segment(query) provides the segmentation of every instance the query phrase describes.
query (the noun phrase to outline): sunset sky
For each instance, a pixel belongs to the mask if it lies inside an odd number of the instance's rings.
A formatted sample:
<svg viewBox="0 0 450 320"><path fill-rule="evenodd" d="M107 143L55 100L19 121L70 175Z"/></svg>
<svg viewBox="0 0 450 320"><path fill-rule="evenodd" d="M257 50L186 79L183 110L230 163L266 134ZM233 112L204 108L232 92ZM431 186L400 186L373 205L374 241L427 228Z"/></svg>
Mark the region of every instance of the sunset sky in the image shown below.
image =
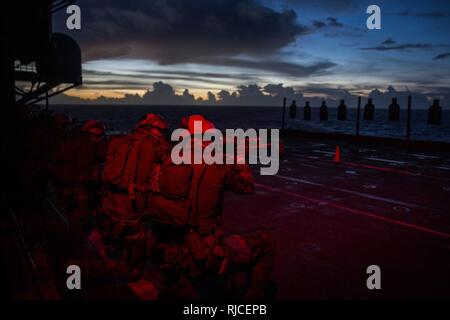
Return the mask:
<svg viewBox="0 0 450 320"><path fill-rule="evenodd" d="M282 0L154 0L132 0L128 1L110 0L78 0L82 15L82 30L70 31L65 28L66 12L59 13L54 19L54 30L67 33L76 39L82 48L84 86L71 91L67 95L90 99L101 96L121 98L126 94L144 94L153 88L153 83L162 82L171 86L179 96L187 89L196 97L208 98L208 92L216 95L222 90L232 93L241 85L257 84L261 87L271 84L282 84L307 96L326 96L336 90L345 89L352 93L366 94L376 88L385 89L391 84L398 90L411 90L431 95L450 96L450 0L383 1L347 0L336 1ZM366 27L366 7L371 4L380 5L382 12L382 30L369 31Z"/></svg>

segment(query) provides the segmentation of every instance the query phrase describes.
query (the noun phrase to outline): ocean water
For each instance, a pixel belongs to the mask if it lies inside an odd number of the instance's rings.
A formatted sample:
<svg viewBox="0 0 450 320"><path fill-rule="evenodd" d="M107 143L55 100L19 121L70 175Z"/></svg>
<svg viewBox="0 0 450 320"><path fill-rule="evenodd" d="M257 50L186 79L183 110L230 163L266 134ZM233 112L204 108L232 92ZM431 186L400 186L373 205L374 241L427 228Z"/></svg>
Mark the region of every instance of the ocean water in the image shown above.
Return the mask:
<svg viewBox="0 0 450 320"><path fill-rule="evenodd" d="M69 115L77 121L83 121L89 119L96 119L102 121L106 124L109 133L113 134L127 132L133 128L140 117L149 112L158 113L164 116L169 122L171 129L178 128L182 116L194 114L203 114L214 122L219 129L233 128L269 128L281 128L282 122L282 107L246 107L204 106L132 106L120 105L110 106L100 105L96 106L90 105L63 105L51 107L57 112L61 112ZM289 119L286 113L286 128L301 129L306 131L336 133L356 134L356 109L348 109L348 121L337 121L337 109L329 107L329 121L319 122L319 108L312 108L312 121L301 120L302 114L301 108L298 109L298 119ZM443 110L442 126L427 126L427 110L413 110L411 116L411 138L417 140L450 142L450 110ZM376 109L374 122L361 120L360 127L360 135L402 138L406 137L406 111L402 110L400 122L388 122L388 109Z"/></svg>

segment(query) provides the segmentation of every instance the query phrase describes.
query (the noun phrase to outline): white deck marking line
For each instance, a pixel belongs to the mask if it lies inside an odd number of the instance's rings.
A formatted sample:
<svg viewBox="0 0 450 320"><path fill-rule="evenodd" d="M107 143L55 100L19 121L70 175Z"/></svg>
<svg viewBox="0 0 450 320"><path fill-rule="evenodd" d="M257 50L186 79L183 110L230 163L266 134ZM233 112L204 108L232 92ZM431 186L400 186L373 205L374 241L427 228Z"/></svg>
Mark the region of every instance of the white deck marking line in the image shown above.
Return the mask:
<svg viewBox="0 0 450 320"><path fill-rule="evenodd" d="M416 205L411 203L407 203L402 201L395 200L383 197L371 195L364 193L354 191L346 189L331 187L331 189L339 191L350 194L356 195L378 201L391 203L394 204L398 204L404 206L417 208L420 207Z"/></svg>
<svg viewBox="0 0 450 320"><path fill-rule="evenodd" d="M334 155L334 152L329 152L317 150L313 150L314 153L317 153L330 155Z"/></svg>
<svg viewBox="0 0 450 320"><path fill-rule="evenodd" d="M412 156L421 158L434 159L440 159L440 157L434 156L425 155L415 154L409 154Z"/></svg>
<svg viewBox="0 0 450 320"><path fill-rule="evenodd" d="M363 159L370 160L384 162L389 163L404 164L408 163L403 161L398 161L386 159L379 158L373 157L368 157Z"/></svg>
<svg viewBox="0 0 450 320"><path fill-rule="evenodd" d="M323 186L323 184L312 182L307 180L301 179L290 177L288 177L280 175L277 175L275 176L281 179L290 181L297 182L310 185L319 186Z"/></svg>
<svg viewBox="0 0 450 320"><path fill-rule="evenodd" d="M317 169L321 167L309 164L306 164L302 163L301 166L306 167L313 168Z"/></svg>
<svg viewBox="0 0 450 320"><path fill-rule="evenodd" d="M342 188L331 187L330 185L330 189L366 198L383 202L414 208L418 208L419 206L414 204L396 200L379 196L372 195ZM277 177L281 179L300 183L322 187L326 187L325 185L302 179L278 175L274 177Z"/></svg>
<svg viewBox="0 0 450 320"><path fill-rule="evenodd" d="M429 166L427 167L434 168L435 168L443 170L450 170L450 167L435 166Z"/></svg>
<svg viewBox="0 0 450 320"><path fill-rule="evenodd" d="M398 225L419 231L450 239L450 234L425 227L406 222L399 220L392 219L367 212L339 205L335 203L307 197L291 192L285 191L265 185L259 184L254 185L276 192L280 192L292 196L297 197L304 200L316 203L322 203L328 206L345 211L349 213L355 214L386 222Z"/></svg>
<svg viewBox="0 0 450 320"><path fill-rule="evenodd" d="M407 171L402 172L398 170L390 172L399 174L399 173L417 177L425 178L442 181L449 182L450 180L449 178L445 178L440 176L436 176L428 175L418 172L405 172ZM360 167L364 169L371 170L380 170L385 169L392 170L391 168L385 167L380 167L376 168L372 166L368 167L369 165L362 164L358 165L355 163L344 161L341 163L350 167ZM289 157L295 159L308 159L311 157L301 154L289 155ZM450 170L450 167L444 167L424 166L420 167L427 168L433 168L445 170ZM333 165L330 160L325 160L317 157L317 158L311 160L329 161L329 166ZM359 158L354 160L360 160Z"/></svg>

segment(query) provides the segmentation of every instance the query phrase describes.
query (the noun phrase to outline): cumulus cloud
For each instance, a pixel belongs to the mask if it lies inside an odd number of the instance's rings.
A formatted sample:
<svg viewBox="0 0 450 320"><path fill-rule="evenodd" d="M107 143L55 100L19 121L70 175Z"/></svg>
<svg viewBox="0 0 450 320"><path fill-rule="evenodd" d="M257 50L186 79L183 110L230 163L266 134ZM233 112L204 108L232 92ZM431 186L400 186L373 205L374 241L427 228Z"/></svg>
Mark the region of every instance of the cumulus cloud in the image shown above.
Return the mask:
<svg viewBox="0 0 450 320"><path fill-rule="evenodd" d="M274 97L286 97L287 99L291 99L297 94L294 89L295 88L289 87L284 87L283 84L268 84L264 87L264 91L270 95Z"/></svg>
<svg viewBox="0 0 450 320"><path fill-rule="evenodd" d="M387 108L391 103L393 98L397 98L399 103L402 107L406 107L407 99L411 95L414 106L422 108L426 108L429 103L427 95L422 94L420 93L416 93L408 91L400 91L396 90L393 86L389 86L385 91L381 91L376 89L371 92L368 97L374 100L375 105L382 108Z"/></svg>
<svg viewBox="0 0 450 320"><path fill-rule="evenodd" d="M177 93L172 86L160 81L154 83L152 89L147 90L143 97L136 94L127 94L122 98L110 98L102 97L92 100L85 100L80 98L61 95L52 98L52 104L80 104L111 105L117 104L130 105L181 105L185 106L198 105L249 106L259 107L264 106L281 106L284 97L289 101L296 100L298 106L303 106L307 100L314 107L320 106L322 101L326 101L328 106L336 107L340 100L344 100L349 107L355 107L358 97L356 92L343 88L338 88L325 84L309 84L297 87L286 87L282 84L268 84L264 86L253 84L238 86L234 91L222 90L216 93L208 92L206 99L196 97L186 88L181 94ZM396 90L392 85L384 90L375 89L370 91L367 98L372 98L377 108L387 108L391 102L393 98L397 98L402 107L406 107L407 96L411 95L413 100L414 108L428 108L431 99L442 99L442 105L448 105L450 94L447 88L426 94L414 92Z"/></svg>
<svg viewBox="0 0 450 320"><path fill-rule="evenodd" d="M127 94L122 98L111 98L101 97L91 100L85 100L80 98L60 95L53 98L52 102L56 104L111 104L166 105L211 105L242 106L275 106L279 105L284 97L294 100L301 100L304 96L290 87L284 87L283 84L269 84L263 87L256 84L242 85L238 86L235 91L222 90L217 93L207 92L207 99L197 98L186 88L181 94L177 94L173 87L166 83L160 81L154 83L152 89L147 90L143 96Z"/></svg>

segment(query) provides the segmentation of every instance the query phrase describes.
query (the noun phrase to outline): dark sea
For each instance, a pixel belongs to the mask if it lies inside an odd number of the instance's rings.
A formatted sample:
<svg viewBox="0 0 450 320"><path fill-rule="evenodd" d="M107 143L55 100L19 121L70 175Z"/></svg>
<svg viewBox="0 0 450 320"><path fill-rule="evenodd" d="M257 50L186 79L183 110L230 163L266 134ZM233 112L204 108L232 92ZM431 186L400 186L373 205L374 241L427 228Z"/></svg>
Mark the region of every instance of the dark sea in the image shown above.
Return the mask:
<svg viewBox="0 0 450 320"><path fill-rule="evenodd" d="M110 134L124 133L130 131L142 115L152 112L161 114L167 119L172 129L178 128L182 116L194 114L202 114L212 120L219 129L234 128L256 128L281 128L282 122L282 107L274 107L198 106L136 106L116 105L112 106L98 105L61 105L59 106L52 106L53 110L67 114L79 122L89 119L97 119L105 123ZM306 131L355 134L356 126L356 109L348 109L348 121L337 121L337 109L329 107L329 121L319 122L319 108L313 108L311 121L301 120L302 115L301 108L298 109L298 119L289 119L286 113L286 128L301 129ZM427 126L427 110L413 110L411 117L411 138L416 140L439 141L450 142L450 110L443 110L442 126ZM406 137L406 111L402 110L400 122L388 122L388 109L377 109L374 121L361 121L360 130L361 135L402 138Z"/></svg>

